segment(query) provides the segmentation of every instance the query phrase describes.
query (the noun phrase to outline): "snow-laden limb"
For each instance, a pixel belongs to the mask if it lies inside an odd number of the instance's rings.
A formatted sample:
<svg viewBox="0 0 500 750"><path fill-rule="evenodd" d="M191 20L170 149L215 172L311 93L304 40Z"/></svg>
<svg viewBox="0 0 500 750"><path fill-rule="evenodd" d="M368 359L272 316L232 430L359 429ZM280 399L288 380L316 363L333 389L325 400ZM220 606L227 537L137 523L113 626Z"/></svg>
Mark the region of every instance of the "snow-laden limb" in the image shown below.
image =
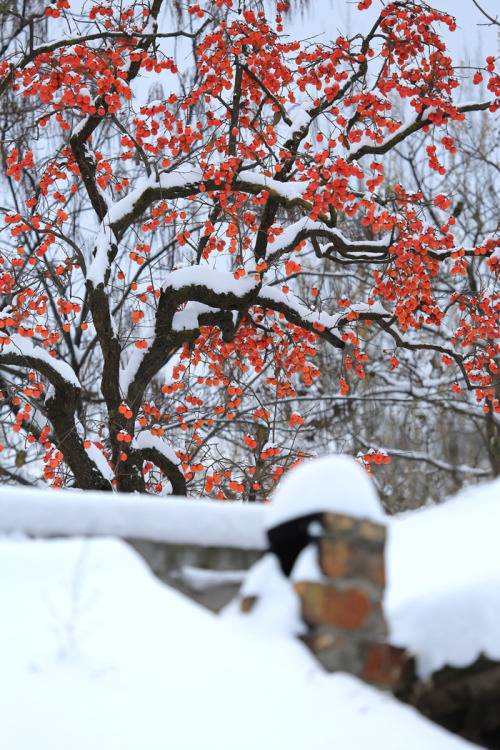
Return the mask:
<svg viewBox="0 0 500 750"><path fill-rule="evenodd" d="M220 329L225 340L231 340L235 331L234 312L243 312L252 305L259 288L259 283L253 278L235 279L233 273L214 270L206 266L190 266L169 273L163 282L154 324L154 332L149 337L139 355L132 355L132 359L120 376L122 390L130 404L138 403L151 379L170 359L173 352L187 341L194 341L198 335L200 325L214 325Z"/></svg>
<svg viewBox="0 0 500 750"><path fill-rule="evenodd" d="M185 307L174 314L172 321L172 329L177 332L196 330L200 328L200 316L209 313L217 313L216 309L202 303L196 302L188 302Z"/></svg>
<svg viewBox="0 0 500 750"><path fill-rule="evenodd" d="M264 307L283 313L290 322L307 330L316 332L336 347L343 348L342 334L339 329L339 322L346 317L342 314L330 315L328 313L312 310L303 304L292 294L286 294L274 287L266 286L260 290L256 303ZM324 326L324 331L318 332L318 326Z"/></svg>
<svg viewBox="0 0 500 750"><path fill-rule="evenodd" d="M283 135L285 142L292 140L295 135L302 132L307 134L312 118L309 111L310 107L310 102L303 102L297 109L293 116L293 119L290 125Z"/></svg>
<svg viewBox="0 0 500 750"><path fill-rule="evenodd" d="M386 235L377 240L365 240L361 241L349 240L339 229L333 228L326 232L323 228L323 235L331 244L326 247L324 253L324 257L330 257L334 251L341 256L357 262L364 260L372 262L379 260L387 260L388 252L391 243L390 236Z"/></svg>
<svg viewBox="0 0 500 750"><path fill-rule="evenodd" d="M352 305L346 312L331 314L309 308L301 302L291 292L285 293L273 286L265 286L260 290L256 303L284 314L289 321L307 330L312 331L338 348L344 348L344 342L342 338L351 319L366 319L376 321L391 333L391 325L394 321L394 316L378 302L371 305L364 303Z"/></svg>
<svg viewBox="0 0 500 750"><path fill-rule="evenodd" d="M223 271L219 271L206 266L192 266L185 268L181 268L168 274L162 286L163 292L169 289L178 290L188 287L205 287L216 295L230 295L236 298L240 298L257 289L258 285L256 281L252 279L235 279L232 273Z"/></svg>
<svg viewBox="0 0 500 750"><path fill-rule="evenodd" d="M146 338L146 347L143 349L139 349L134 347L126 364L124 367L120 367L119 374L119 378L120 390L123 397L126 401L129 388L131 383L135 378L144 358L145 353L148 351L149 343Z"/></svg>
<svg viewBox="0 0 500 750"><path fill-rule="evenodd" d="M133 347L128 359L125 365L119 367L119 384L121 393L124 399L127 400L130 385L136 376L140 368L144 358L155 339L155 329L154 324L143 323L140 328L142 339L142 348Z"/></svg>
<svg viewBox="0 0 500 750"><path fill-rule="evenodd" d="M331 258L335 254L347 260L358 262L365 260L372 262L380 262L387 259L389 248L391 244L390 237L387 235L377 240L370 241L366 240L358 241L348 239L341 231L336 228L325 225L325 221L315 221L306 216L286 227L281 234L277 236L270 250L269 260L271 261L292 250L303 240L312 239L325 239L328 244L317 251L320 257Z"/></svg>
<svg viewBox="0 0 500 750"><path fill-rule="evenodd" d="M150 448L156 450L162 454L165 458L176 466L180 466L180 460L177 456L174 450L170 447L166 441L152 434L147 430L138 434L135 440L134 447L142 450Z"/></svg>
<svg viewBox="0 0 500 750"><path fill-rule="evenodd" d="M117 243L116 237L106 217L101 226L97 235L94 248L94 256L92 261L89 266L87 274L87 281L92 283L95 288L100 284L105 284L109 271L110 260L113 254L116 254L116 250L113 250Z"/></svg>
<svg viewBox="0 0 500 750"><path fill-rule="evenodd" d="M161 197L163 191L168 191L171 198L182 197L185 193L186 186L198 190L202 175L200 168L191 170L168 173L162 172L159 177L152 175L124 197L110 206L101 223L96 239L93 253L94 257L87 274L87 281L92 283L95 288L100 283L105 284L109 270L109 266L116 254L116 249L117 239L124 229L128 227L133 220L143 213L150 204ZM175 192L179 190L183 192L179 197Z"/></svg>
<svg viewBox="0 0 500 750"><path fill-rule="evenodd" d="M154 202L161 199L174 199L186 197L193 193L199 193L203 178L203 171L198 168L185 169L181 168L171 172L160 172L159 175L153 174L125 196L113 204L106 217L106 221L116 235L118 236Z"/></svg>
<svg viewBox="0 0 500 750"><path fill-rule="evenodd" d="M411 334L402 332L398 327L396 317L379 302L372 304L362 303L351 305L347 312L332 314L323 311L311 310L290 293L285 293L271 286L265 286L260 291L254 302L266 308L283 313L290 322L309 331L315 332L319 337L328 341L337 348L344 348L345 344L342 338L351 320L369 320L376 323L393 338L397 346L406 349L416 351L433 351L450 356L461 370L468 387L472 389L467 373L464 368L463 357L454 350L451 344L436 344L412 338Z"/></svg>
<svg viewBox="0 0 500 750"><path fill-rule="evenodd" d="M248 171L241 174L240 179L241 183L248 183L257 187L261 190L273 191L283 198L287 201L292 201L301 197L306 192L310 185L310 180L282 182L267 176L261 173Z"/></svg>
<svg viewBox="0 0 500 750"><path fill-rule="evenodd" d="M202 179L203 174L200 168L193 168L191 169L181 169L171 172L162 172L157 176L153 174L125 196L114 203L107 218L108 222L111 226L120 226L127 217L135 212L136 207L143 199L144 194L152 190L164 190L171 191L193 185L198 185Z"/></svg>
<svg viewBox="0 0 500 750"><path fill-rule="evenodd" d="M19 334L11 334L9 343L4 343L0 338L0 363L32 368L43 374L55 387L61 384L68 384L76 388L81 388L80 382L70 365L53 357L42 347L34 346L30 338L24 337Z"/></svg>
<svg viewBox="0 0 500 750"><path fill-rule="evenodd" d="M58 446L80 487L87 489L110 490L111 486L85 448L83 439L79 432L75 417L78 396L80 392L81 385L72 368L66 363L58 361L41 348L34 346L30 339L14 334L9 344L0 342L0 365L9 365L32 368L47 378L50 384L50 389L46 396L44 406L45 412L52 425Z"/></svg>
<svg viewBox="0 0 500 750"><path fill-rule="evenodd" d="M312 232L319 231L324 229L324 225L317 221L315 221L306 216L300 219L283 229L282 233L276 237L272 246L272 255L285 253L292 250L304 239Z"/></svg>
<svg viewBox="0 0 500 750"><path fill-rule="evenodd" d="M388 454L392 457L399 457L411 461L416 461L426 463L439 469L453 474L458 473L466 476L487 478L491 476L491 470L472 467L465 464L452 464L434 457L428 453L410 450L398 449L399 448L374 446L373 442L368 441L358 434L357 438L365 450L371 450L381 453Z"/></svg>
<svg viewBox="0 0 500 750"><path fill-rule="evenodd" d="M151 461L163 471L170 482L174 494L179 495L186 495L186 484L183 472L180 466L180 461L175 452L164 440L148 431L143 431L137 435L133 443L133 448L140 451L144 459Z"/></svg>
<svg viewBox="0 0 500 750"><path fill-rule="evenodd" d="M91 461L95 464L102 475L110 484L115 477L114 473L103 453L97 446L91 443L89 447L85 449Z"/></svg>

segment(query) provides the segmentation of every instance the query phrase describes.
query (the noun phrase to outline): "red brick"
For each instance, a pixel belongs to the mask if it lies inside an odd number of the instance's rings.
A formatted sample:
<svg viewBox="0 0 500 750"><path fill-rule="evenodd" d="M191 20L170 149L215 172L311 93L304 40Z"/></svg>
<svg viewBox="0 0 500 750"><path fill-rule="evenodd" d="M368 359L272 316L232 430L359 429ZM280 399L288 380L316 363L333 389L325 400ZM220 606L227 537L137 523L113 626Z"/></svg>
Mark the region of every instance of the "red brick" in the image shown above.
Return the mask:
<svg viewBox="0 0 500 750"><path fill-rule="evenodd" d="M359 577L370 581L381 587L385 587L385 568L383 547L374 546L358 540L334 539L324 536L320 541L320 566L324 575L333 578Z"/></svg>
<svg viewBox="0 0 500 750"><path fill-rule="evenodd" d="M334 586L317 583L296 583L295 588L301 598L303 619L310 625L327 625L334 626L349 630L359 630L364 627L369 618L372 608L367 592L361 588L351 588L344 591L338 591Z"/></svg>
<svg viewBox="0 0 500 750"><path fill-rule="evenodd" d="M410 658L404 650L382 643L371 643L366 646L363 671L361 677L366 681L379 686L389 688L395 688L401 680L403 675L409 664Z"/></svg>

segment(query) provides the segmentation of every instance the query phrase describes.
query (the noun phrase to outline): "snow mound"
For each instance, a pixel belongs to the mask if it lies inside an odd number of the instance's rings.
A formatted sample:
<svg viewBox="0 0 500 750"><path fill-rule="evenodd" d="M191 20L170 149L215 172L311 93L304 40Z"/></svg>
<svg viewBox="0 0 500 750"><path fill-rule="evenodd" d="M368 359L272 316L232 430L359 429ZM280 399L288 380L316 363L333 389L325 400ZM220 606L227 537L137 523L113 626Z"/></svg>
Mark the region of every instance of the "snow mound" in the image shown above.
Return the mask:
<svg viewBox="0 0 500 750"><path fill-rule="evenodd" d="M242 626L253 632L261 632L267 634L278 634L283 636L292 637L305 633L306 627L301 617L299 597L282 571L278 560L274 554L268 552L249 571L241 587L236 605L228 607L224 615L236 617ZM242 614L239 605L241 599L247 597L256 599L254 605L249 613Z"/></svg>
<svg viewBox="0 0 500 750"><path fill-rule="evenodd" d="M30 541L0 538L0 665L1 745L8 750L88 750L92 748L110 750L200 750L270 750L274 748L325 750L333 747L354 750L465 750L473 746L435 726L408 707L344 674L325 675L298 641L276 635L253 634L207 612L154 579L142 561L125 543L110 539Z"/></svg>
<svg viewBox="0 0 500 750"><path fill-rule="evenodd" d="M383 509L373 484L366 472L354 459L344 456L328 456L305 463L287 474L280 484L272 501L269 513L265 519L266 529L270 529L299 517L314 513L329 512L348 515L381 523L385 520Z"/></svg>
<svg viewBox="0 0 500 750"><path fill-rule="evenodd" d="M395 645L406 647L415 654L419 676L423 679L444 666L463 667L470 665L482 654L500 662L500 557L498 553L498 529L500 525L500 479L465 490L441 505L414 512L403 517L391 519L389 526L387 557L388 583L385 606L390 628L390 640Z"/></svg>

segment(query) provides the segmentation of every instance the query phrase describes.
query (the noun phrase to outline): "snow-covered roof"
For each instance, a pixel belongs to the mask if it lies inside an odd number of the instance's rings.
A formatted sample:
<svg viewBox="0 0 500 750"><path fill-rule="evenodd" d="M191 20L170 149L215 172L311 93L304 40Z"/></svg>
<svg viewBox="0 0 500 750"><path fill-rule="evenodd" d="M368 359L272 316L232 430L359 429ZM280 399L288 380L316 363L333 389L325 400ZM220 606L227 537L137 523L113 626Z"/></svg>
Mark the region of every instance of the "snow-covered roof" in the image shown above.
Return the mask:
<svg viewBox="0 0 500 750"><path fill-rule="evenodd" d="M287 474L280 484L272 500L270 511L265 518L266 528L270 529L298 517L321 512L329 512L352 516L383 523L385 516L374 486L364 469L353 459L346 456L327 456L303 464Z"/></svg>
<svg viewBox="0 0 500 750"><path fill-rule="evenodd" d="M3 615L0 619L0 691L2 747L12 750L39 750L104 748L108 750L169 749L181 750L254 750L286 747L290 750L340 748L382 750L467 750L471 745L429 722L414 710L344 674L326 675L298 641L276 634L250 633L233 620L216 617L156 580L139 557L122 542L108 539L30 540L0 539L0 597Z"/></svg>
<svg viewBox="0 0 500 750"><path fill-rule="evenodd" d="M445 665L460 667L470 665L481 653L500 662L500 557L498 553L498 529L500 525L500 479L468 489L441 505L385 519L388 530L386 561L388 580L385 605L392 643L409 649L415 656L419 676L424 679ZM314 461L292 472L281 485L273 503L267 506L93 493L40 491L32 488L2 487L0 498L0 532L21 533L37 536L72 535L114 535L183 544L261 549L266 547L264 530L299 515L328 510L381 520L378 501L370 481L361 468L347 459L336 457ZM293 580L318 580L321 576L312 546L300 555L292 575ZM247 581L246 587L258 588L259 568Z"/></svg>
<svg viewBox="0 0 500 750"><path fill-rule="evenodd" d="M0 533L21 533L33 536L117 536L130 539L142 539L173 544L188 544L204 546L234 547L240 549L265 549L264 519L267 508L261 504L223 503L214 501L169 497L74 491L70 490L56 491L22 487L2 486L0 493Z"/></svg>
<svg viewBox="0 0 500 750"><path fill-rule="evenodd" d="M440 505L390 519L387 558L388 585L385 602L392 643L407 648L416 655L418 673L422 679L446 665L463 667L471 664L482 654L500 662L500 557L498 549L498 530L500 526L500 479L467 489Z"/></svg>

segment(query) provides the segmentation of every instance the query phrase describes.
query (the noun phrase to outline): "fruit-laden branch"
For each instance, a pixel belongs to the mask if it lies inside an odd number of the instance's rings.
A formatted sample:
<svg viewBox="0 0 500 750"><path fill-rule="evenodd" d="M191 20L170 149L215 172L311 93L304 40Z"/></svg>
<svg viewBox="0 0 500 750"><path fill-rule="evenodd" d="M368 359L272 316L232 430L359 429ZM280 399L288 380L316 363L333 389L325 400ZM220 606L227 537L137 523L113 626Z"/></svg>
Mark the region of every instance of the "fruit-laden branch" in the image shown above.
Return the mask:
<svg viewBox="0 0 500 750"><path fill-rule="evenodd" d="M78 431L75 419L75 413L81 385L71 369L66 363L56 361L43 349L33 346L29 340L17 335L13 335L9 344L3 344L0 353L0 365L9 365L34 369L46 378L52 386L52 393L47 396L44 407L57 439L57 443L80 488L90 490L111 490L111 486L88 455Z"/></svg>

